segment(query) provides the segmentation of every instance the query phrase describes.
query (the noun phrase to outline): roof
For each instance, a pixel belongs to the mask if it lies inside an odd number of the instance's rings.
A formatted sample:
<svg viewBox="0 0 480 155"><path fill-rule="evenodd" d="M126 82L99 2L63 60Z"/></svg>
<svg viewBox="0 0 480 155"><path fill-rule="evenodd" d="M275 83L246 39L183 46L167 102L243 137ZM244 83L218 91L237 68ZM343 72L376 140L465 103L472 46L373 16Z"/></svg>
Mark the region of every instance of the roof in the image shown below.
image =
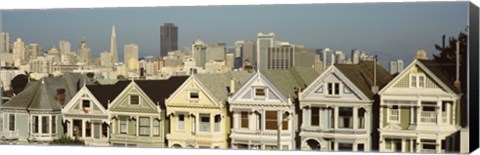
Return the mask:
<svg viewBox="0 0 480 155"><path fill-rule="evenodd" d="M188 79L188 76L173 76L168 79L164 80L136 80L134 81L156 105L158 103L162 109L166 109L165 103L165 99L169 97L174 91ZM115 84L116 85L127 85L133 81L129 81L127 80L125 81L120 81Z"/></svg>
<svg viewBox="0 0 480 155"><path fill-rule="evenodd" d="M307 67L292 67L288 69L265 69L260 71L278 90L286 97L292 97L296 98L298 94L295 92L295 88L299 88L304 89L320 75L313 68Z"/></svg>
<svg viewBox="0 0 480 155"><path fill-rule="evenodd" d="M210 92L217 101L224 101L228 98L232 77L235 81L235 91L238 91L253 74L246 71L228 71L230 72L222 73L211 73L195 74L194 77L195 78Z"/></svg>
<svg viewBox="0 0 480 155"><path fill-rule="evenodd" d="M53 95L48 89L48 88L47 84L43 81L36 81L36 82L13 98L2 106L2 109L10 109L31 110L54 111L60 111L62 108L60 104L55 100Z"/></svg>
<svg viewBox="0 0 480 155"><path fill-rule="evenodd" d="M337 69L345 75L348 79L350 81L365 95L371 99L373 98L374 94L371 89L374 84L374 61L364 61L359 62L358 64L334 64ZM377 62L376 67L377 74L376 75L376 85L381 89L389 83L393 78L391 74Z"/></svg>
<svg viewBox="0 0 480 155"><path fill-rule="evenodd" d="M441 64L437 62L434 60L425 60L417 59L419 63L423 64L426 68L432 72L439 79L453 91L456 93L461 93L459 89L455 88L453 84L455 80L456 73L454 72L448 71L450 70L454 70L455 64Z"/></svg>
<svg viewBox="0 0 480 155"><path fill-rule="evenodd" d="M88 85L86 86L87 88L92 94L100 103L105 109L108 109L108 103L114 100L124 89L128 84L129 83L123 82L125 83L120 83L113 85Z"/></svg>

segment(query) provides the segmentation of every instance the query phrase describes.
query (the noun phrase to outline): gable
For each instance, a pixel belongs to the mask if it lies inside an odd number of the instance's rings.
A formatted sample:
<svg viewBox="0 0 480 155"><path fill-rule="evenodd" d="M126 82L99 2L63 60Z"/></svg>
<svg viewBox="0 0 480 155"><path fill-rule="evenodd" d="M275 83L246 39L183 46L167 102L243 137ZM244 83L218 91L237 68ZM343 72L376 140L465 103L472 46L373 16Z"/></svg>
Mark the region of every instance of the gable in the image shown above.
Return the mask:
<svg viewBox="0 0 480 155"><path fill-rule="evenodd" d="M221 103L219 103L212 97L211 93L207 91L203 85L193 76L190 78L175 91L172 96L168 98L166 102L166 106L197 106L210 107L221 106Z"/></svg>
<svg viewBox="0 0 480 155"><path fill-rule="evenodd" d="M355 101L355 100L359 101L363 100L367 101L369 99L365 95L348 80L339 70L332 66L326 71L316 79L300 94L300 100L346 100ZM328 91L330 87L331 91Z"/></svg>
<svg viewBox="0 0 480 155"><path fill-rule="evenodd" d="M69 114L102 114L106 115L108 113L105 109L90 91L85 87L84 87L77 93L76 93L74 97L70 100L62 111L62 113ZM88 106L89 107L84 107L84 106Z"/></svg>
<svg viewBox="0 0 480 155"><path fill-rule="evenodd" d="M111 111L132 112L144 112L153 113L157 112L157 107L156 105L145 93L135 82L130 82L130 84L111 102L109 110Z"/></svg>
<svg viewBox="0 0 480 155"><path fill-rule="evenodd" d="M235 93L229 101L231 102L229 103L252 102L258 102L281 103L288 103L288 99L279 92L261 73L258 72L248 80L240 89L240 90Z"/></svg>

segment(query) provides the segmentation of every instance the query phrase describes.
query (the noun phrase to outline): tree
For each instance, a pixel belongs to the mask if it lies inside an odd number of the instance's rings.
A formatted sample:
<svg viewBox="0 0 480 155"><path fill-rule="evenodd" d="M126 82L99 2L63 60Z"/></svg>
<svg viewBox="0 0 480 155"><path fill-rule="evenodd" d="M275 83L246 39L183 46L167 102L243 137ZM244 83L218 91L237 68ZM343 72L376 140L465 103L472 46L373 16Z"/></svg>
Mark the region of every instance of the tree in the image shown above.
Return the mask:
<svg viewBox="0 0 480 155"><path fill-rule="evenodd" d="M28 77L26 75L22 74L15 76L11 81L11 87L14 93L15 94L17 95L24 90L28 82Z"/></svg>
<svg viewBox="0 0 480 155"><path fill-rule="evenodd" d="M71 139L70 137L62 136L61 138L53 140L53 141L49 143L52 145L85 145L85 142L84 141L79 139L76 136L75 139Z"/></svg>

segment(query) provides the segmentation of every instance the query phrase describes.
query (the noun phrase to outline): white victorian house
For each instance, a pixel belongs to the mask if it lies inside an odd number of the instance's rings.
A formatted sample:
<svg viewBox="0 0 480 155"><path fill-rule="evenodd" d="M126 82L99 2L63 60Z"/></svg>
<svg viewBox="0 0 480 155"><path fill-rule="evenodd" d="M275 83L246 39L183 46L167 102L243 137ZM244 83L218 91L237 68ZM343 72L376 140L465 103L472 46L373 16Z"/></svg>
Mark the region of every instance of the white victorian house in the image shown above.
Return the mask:
<svg viewBox="0 0 480 155"><path fill-rule="evenodd" d="M372 61L362 61L357 64L337 64L333 65L326 70L299 95L300 106L303 116L300 135L301 139L301 150L308 150L335 151L372 151L372 130L374 130L373 115L373 104L379 104L374 100L375 92L380 88L388 83L392 78L390 74L380 65Z"/></svg>
<svg viewBox="0 0 480 155"><path fill-rule="evenodd" d="M304 88L319 75L312 68L291 68L287 70L262 70L254 74L233 96L229 97L230 111L232 116L231 143L233 149L271 149L294 150L298 147L296 138L298 133L298 113L296 110L296 100L298 91Z"/></svg>
<svg viewBox="0 0 480 155"><path fill-rule="evenodd" d="M454 73L445 71L445 64L440 64L432 60L425 60L415 59L411 64L378 93L381 99L380 108L380 128L378 129L380 133L380 140L379 148L381 152L416 152L439 153L449 152L456 149L455 139L460 128L459 102L461 97L459 90L454 85Z"/></svg>

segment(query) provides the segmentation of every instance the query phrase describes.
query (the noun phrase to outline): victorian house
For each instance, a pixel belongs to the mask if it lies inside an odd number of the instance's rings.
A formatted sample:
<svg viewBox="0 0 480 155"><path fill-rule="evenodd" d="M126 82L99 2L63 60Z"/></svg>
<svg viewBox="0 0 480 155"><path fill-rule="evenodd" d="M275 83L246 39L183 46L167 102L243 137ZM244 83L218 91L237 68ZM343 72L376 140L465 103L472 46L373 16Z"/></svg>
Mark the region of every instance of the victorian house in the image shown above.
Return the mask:
<svg viewBox="0 0 480 155"><path fill-rule="evenodd" d="M298 131L299 115L297 98L298 92L308 86L319 74L311 68L291 67L293 68L278 70L261 70L257 72L232 96L228 100L230 105L229 109L232 117L232 127L230 136L231 140L231 148L236 149L271 149L294 150L298 147Z"/></svg>
<svg viewBox="0 0 480 155"><path fill-rule="evenodd" d="M186 148L220 148L224 149L229 148L229 143L228 138L230 131L230 116L228 111L227 98L242 86L245 81L254 74L243 71L233 71L235 72L217 73L213 73L195 74L191 76L166 100L167 111L167 115L170 120L170 132L167 136L169 147Z"/></svg>
<svg viewBox="0 0 480 155"><path fill-rule="evenodd" d="M381 101L380 114L380 129L379 148L381 152L411 152L444 153L457 148L459 143L454 140L460 128L459 123L461 118L459 112L460 108L459 103L461 96L458 88L454 87L455 73L444 70L448 65L438 63L432 60L416 59L379 92Z"/></svg>
<svg viewBox="0 0 480 155"><path fill-rule="evenodd" d="M303 150L340 151L371 151L373 142L372 133L376 126L372 121L374 116L374 104L379 104L379 101L374 99L376 92L388 83L392 78L390 74L380 65L373 61L362 61L357 64L335 64L330 67L324 72L310 85L305 90L300 93L299 98L303 121L300 126L301 148Z"/></svg>
<svg viewBox="0 0 480 155"><path fill-rule="evenodd" d="M110 139L111 145L116 146L129 146L152 147L166 147L167 145L165 137L168 130L169 121L166 118L165 99L169 97L188 77L182 76L178 76L163 80L153 80L119 81L117 84L127 83L126 86L115 99L108 104L108 120L110 120L110 128L111 132Z"/></svg>
<svg viewBox="0 0 480 155"><path fill-rule="evenodd" d="M67 130L67 136L73 139L78 138L84 140L86 145L93 146L109 146L110 128L110 122L108 118L108 104L115 99L116 96L125 88L128 83L124 82L120 82L119 84L111 85L90 85L88 86L84 85L62 110L63 117Z"/></svg>

